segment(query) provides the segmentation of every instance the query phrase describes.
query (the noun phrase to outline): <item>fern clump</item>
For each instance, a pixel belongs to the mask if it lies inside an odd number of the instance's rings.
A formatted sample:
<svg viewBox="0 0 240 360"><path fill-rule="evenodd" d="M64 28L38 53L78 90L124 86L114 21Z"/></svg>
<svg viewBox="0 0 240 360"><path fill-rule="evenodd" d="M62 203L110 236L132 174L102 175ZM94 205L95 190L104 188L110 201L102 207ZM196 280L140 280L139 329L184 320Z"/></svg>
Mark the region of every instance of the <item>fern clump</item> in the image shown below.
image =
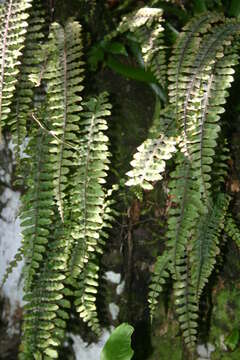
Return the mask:
<svg viewBox="0 0 240 360"><path fill-rule="evenodd" d="M14 150L18 160L18 174L25 189L22 199L20 214L22 233L22 244L14 259L9 265L4 281L18 261L24 258L24 300L23 331L20 359L49 359L58 357L58 348L63 340L73 298L80 316L92 329L95 333L100 333L96 302L100 262L99 260L107 237L106 228L110 227L113 220L111 193L105 186L108 173L110 160L107 117L111 115L107 92L82 101L83 81L83 63L82 26L76 21L70 20L63 26L55 21L50 27L47 39L43 10L37 0L30 11L30 19L27 12L32 1L18 1L7 1L2 8L1 27L2 44L1 53L1 78L0 113L1 123L11 130L15 145ZM20 151L25 141L27 144L24 157L20 159Z"/></svg>
<svg viewBox="0 0 240 360"><path fill-rule="evenodd" d="M164 110L160 110L159 115L149 133L150 137L138 149L131 164L133 168L128 174L129 180L125 183L129 186L139 186L146 190L152 189L155 182L162 179L167 160L173 156L175 166L170 175L168 186L168 195L171 200L171 205L168 214L168 227L165 238L166 251L159 256L156 262L149 294L150 312L152 318L156 307L158 294L162 291L162 287L170 273L174 283L175 304L183 337L190 351L194 352L197 333L199 300L204 287L213 270L217 255L220 251L222 233L225 227L230 234L234 233L228 229L233 227L230 221L227 217L230 198L224 191L224 183L227 173L227 164L226 145L220 155L216 154L221 130L221 115L224 111L228 90L233 80L234 68L238 62L237 38L240 28L238 21L226 19L218 14L204 13L193 18L183 29L174 45L168 68L168 90L169 103ZM166 117L171 119L166 122Z"/></svg>

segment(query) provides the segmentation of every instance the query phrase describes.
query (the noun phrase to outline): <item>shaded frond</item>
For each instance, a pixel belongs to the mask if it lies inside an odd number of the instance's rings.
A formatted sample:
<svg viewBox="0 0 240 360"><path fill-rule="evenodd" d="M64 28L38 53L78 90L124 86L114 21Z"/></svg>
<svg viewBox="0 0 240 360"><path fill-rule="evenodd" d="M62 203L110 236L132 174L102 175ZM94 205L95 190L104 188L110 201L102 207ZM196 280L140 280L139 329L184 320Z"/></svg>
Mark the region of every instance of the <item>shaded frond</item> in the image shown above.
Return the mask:
<svg viewBox="0 0 240 360"><path fill-rule="evenodd" d="M22 244L25 262L24 267L25 289L30 289L34 279L44 261L44 255L48 242L48 238L50 231L50 227L52 220L54 200L53 199L53 171L51 162L49 161L50 157L49 149L50 137L40 129L33 134L30 140L26 150L28 157L23 160L28 168L28 175L25 183L27 187L27 191L22 197L22 205L20 214L23 239Z"/></svg>
<svg viewBox="0 0 240 360"><path fill-rule="evenodd" d="M179 271L180 276L179 279L174 278L175 282L174 283L174 291L176 311L180 325L181 330L184 341L190 351L194 353L197 336L197 331L198 307L196 301L195 294L195 290L192 285L191 276L190 264L189 263L188 256L182 258L181 262L178 263Z"/></svg>
<svg viewBox="0 0 240 360"><path fill-rule="evenodd" d="M148 300L149 304L150 314L152 320L158 303L158 299L159 295L163 290L163 285L165 284L166 280L169 276L169 268L171 259L166 250L162 255L158 256L156 262L154 266L154 270L149 288Z"/></svg>
<svg viewBox="0 0 240 360"><path fill-rule="evenodd" d="M192 276L192 281L193 285L196 290L196 296L198 301L204 287L207 282L216 262L216 257L220 250L219 248L221 231L223 230L225 219L230 199L226 194L219 193L216 199L209 209L209 211L205 217L201 218L198 227L198 231L197 238L193 245L193 250L191 254L190 253Z"/></svg>

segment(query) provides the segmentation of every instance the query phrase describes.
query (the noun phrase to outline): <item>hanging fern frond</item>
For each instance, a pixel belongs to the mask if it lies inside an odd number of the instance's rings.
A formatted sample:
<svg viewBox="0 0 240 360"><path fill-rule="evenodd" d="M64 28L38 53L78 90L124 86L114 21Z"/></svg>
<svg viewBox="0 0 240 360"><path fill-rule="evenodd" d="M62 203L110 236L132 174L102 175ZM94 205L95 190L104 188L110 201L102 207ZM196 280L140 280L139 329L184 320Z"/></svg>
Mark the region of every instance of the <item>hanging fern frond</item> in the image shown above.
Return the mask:
<svg viewBox="0 0 240 360"><path fill-rule="evenodd" d="M165 251L162 255L158 256L156 262L154 266L154 270L149 288L148 301L149 302L150 316L150 317L152 321L156 308L158 302L157 299L159 295L163 290L163 285L165 284L166 280L169 276L169 271L170 263L171 259L168 253Z"/></svg>
<svg viewBox="0 0 240 360"><path fill-rule="evenodd" d="M72 147L76 146L78 141L80 114L79 114L82 109L80 103L82 99L79 94L83 89L82 82L83 78L82 57L82 46L81 25L75 21L69 21L63 29L58 23L52 24L49 39L49 59L44 77L47 83L47 91L49 122L51 125L51 129L58 138L60 138L61 142L55 139L52 140L52 160L54 171L54 190L57 204L62 221L64 221L64 203L66 196L68 184L68 175L73 164L74 154ZM71 149L66 143L72 144Z"/></svg>
<svg viewBox="0 0 240 360"><path fill-rule="evenodd" d="M45 253L52 220L54 202L53 201L53 187L52 183L53 179L53 171L51 162L49 160L50 156L49 149L50 137L40 129L31 137L26 152L28 157L23 160L28 163L28 176L26 180L27 191L22 197L22 206L20 215L23 239L23 249L25 262L24 266L25 290L31 289L32 283L43 263Z"/></svg>
<svg viewBox="0 0 240 360"><path fill-rule="evenodd" d="M100 334L101 330L100 329L96 305L96 298L98 290L99 282L98 284L99 272L99 268L98 259L95 253L91 253L89 256L89 260L79 278L80 285L74 294L77 298L75 301L76 310L79 314L83 321L88 323L88 326L92 329L95 334Z"/></svg>
<svg viewBox="0 0 240 360"><path fill-rule="evenodd" d="M110 115L111 106L108 102L107 93L101 93L98 98L91 98L88 102L84 103L85 110L82 114L82 119L80 124L79 149L79 153L75 163L77 167L77 171L72 180L71 202L72 212L72 236L74 243L70 265L71 269L71 276L78 277L84 266L88 261L89 253L98 251L98 244L99 234L103 225L103 219L101 215L105 195L103 187L107 173L110 154L108 148L108 137L103 133L108 129L105 117Z"/></svg>
<svg viewBox="0 0 240 360"><path fill-rule="evenodd" d="M197 240L195 242L193 246L193 250L190 257L191 259L192 281L193 285L196 290L196 296L198 301L204 287L207 282L216 262L216 257L220 250L219 247L220 240L219 238L224 226L225 217L227 212L230 199L230 197L224 194L219 193L215 201L211 206L209 211L204 218L200 220L198 228Z"/></svg>
<svg viewBox="0 0 240 360"><path fill-rule="evenodd" d="M203 14L193 18L183 29L179 36L173 49L173 52L171 57L168 71L169 79L169 102L175 104L175 112L177 119L177 123L179 123L178 118L179 109L184 98L185 94L186 85L189 80L188 74L190 73L192 63L197 52L201 41L201 35L205 33L210 29L211 25L215 23L220 20L220 16L215 14L207 13L208 14Z"/></svg>
<svg viewBox="0 0 240 360"><path fill-rule="evenodd" d="M193 353L195 350L195 345L197 336L197 331L198 307L196 302L195 293L194 289L192 285L190 264L188 255L186 253L186 257L182 257L181 263L179 262L178 264L180 279L175 279L174 286L174 290L176 310L178 317L183 338L189 350Z"/></svg>
<svg viewBox="0 0 240 360"><path fill-rule="evenodd" d="M10 107L11 105L19 71L19 67L20 63L19 59L22 54L26 31L28 24L26 20L28 19L28 11L31 6L32 0L23 0L19 1L13 0L6 0L0 14L0 142L1 140L1 129L8 124L7 120L10 112Z"/></svg>
<svg viewBox="0 0 240 360"><path fill-rule="evenodd" d="M101 255L103 251L103 247L105 246L105 241L108 237L106 230L112 227L112 223L114 222L116 214L113 208L115 202L112 198L112 193L117 190L117 186L113 186L112 188L105 193L101 214L103 221L101 230L99 234L98 245L95 252L91 252L87 263L83 271L80 275L75 285L77 289L74 294L76 297L75 303L76 309L83 321L87 322L90 327L96 334L100 334L100 329L96 306L96 298L98 290L99 282L98 284L99 272L99 255Z"/></svg>
<svg viewBox="0 0 240 360"><path fill-rule="evenodd" d="M69 318L68 310L71 305L65 295L69 295L69 291L65 286L64 281L66 277L65 273L67 268L68 255L66 249L66 241L62 241L60 236L57 240L53 241L49 249L48 256L43 267L38 274L38 278L35 280L33 289L27 292L24 299L27 303L24 307L23 340L21 345L22 353L19 359L30 359L34 353L35 360L45 358L53 359L58 358L58 353L57 349L62 342L64 338L66 322Z"/></svg>
<svg viewBox="0 0 240 360"><path fill-rule="evenodd" d="M34 84L31 80L39 71L40 66L43 60L42 45L44 38L43 32L45 23L44 16L44 12L38 2L35 2L29 12L29 25L25 41L25 47L23 51L23 55L20 57L21 65L19 69L18 81L15 92L13 102L9 116L9 126L11 126L11 132L15 148L15 156L18 164L20 159L21 146L27 134L27 123L30 116L30 112L33 108L34 88Z"/></svg>

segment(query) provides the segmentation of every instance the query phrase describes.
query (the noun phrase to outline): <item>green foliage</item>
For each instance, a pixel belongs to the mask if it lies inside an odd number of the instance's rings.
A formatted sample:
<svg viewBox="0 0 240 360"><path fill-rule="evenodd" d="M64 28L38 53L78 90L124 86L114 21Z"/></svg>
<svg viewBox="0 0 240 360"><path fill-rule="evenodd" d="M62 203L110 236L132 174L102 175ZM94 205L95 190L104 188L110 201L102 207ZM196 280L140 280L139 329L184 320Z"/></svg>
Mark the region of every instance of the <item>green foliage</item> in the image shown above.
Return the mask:
<svg viewBox="0 0 240 360"><path fill-rule="evenodd" d="M230 85L233 80L234 68L238 61L238 47L236 39L239 34L240 24L234 20L225 19L220 14L204 13L193 18L183 29L174 45L168 66L168 94L170 106L167 104L154 122L153 128L149 132L150 138L140 145L131 164L133 168L128 174L129 180L125 183L130 186L140 186L145 190L151 190L156 181L161 180L168 160L178 151L174 158L175 165L168 182L169 196L171 204L168 214L168 227L165 238L165 252L157 258L149 294L150 312L152 316L157 306L157 298L170 272L174 283L175 306L184 340L190 352L194 352L197 333L199 301L202 292L213 270L217 255L220 251L224 226L226 221L228 234L231 227L227 215L230 198L224 191L224 180L227 174L227 157L226 145L220 145L219 136L221 129L220 115L224 112L224 106ZM154 62L150 55L149 62ZM172 127L176 130L171 132Z"/></svg>
<svg viewBox="0 0 240 360"><path fill-rule="evenodd" d="M28 25L27 20L29 16L28 11L31 6L32 0L20 0L22 1L7 0L1 8L0 15L0 32L1 36L0 55L0 62L1 66L0 75L0 139L1 137L1 128L7 125L7 120L10 112L10 108L16 84L19 71L20 60L19 59L22 54L22 50Z"/></svg>
<svg viewBox="0 0 240 360"><path fill-rule="evenodd" d="M6 272L5 280L18 261L24 257L24 283L25 301L22 332L23 331L20 359L45 359L58 358L58 348L62 343L72 301L80 316L96 333L100 332L96 303L99 273L99 258L108 235L106 230L114 219L112 209L113 202L111 198L113 189L107 190L106 183L110 160L109 141L106 133L108 126L106 119L111 115L107 92L82 101L83 62L82 27L77 21L70 20L63 26L55 22L50 25L48 40L44 36L46 32L44 14L38 2L34 2L33 7L30 11L28 32L26 34L29 1L7 1L2 8L1 34L3 41L1 52L2 65L1 118L5 127L11 130L16 145L14 149L18 160L18 176L22 178L21 183L26 190L22 196L22 203L20 214L22 233L22 245ZM26 142L25 157L20 158L20 149Z"/></svg>
<svg viewBox="0 0 240 360"><path fill-rule="evenodd" d="M134 329L133 327L125 323L123 323L116 328L110 336L105 345L101 353L100 360L131 360L134 353L131 347L131 337L133 333Z"/></svg>
<svg viewBox="0 0 240 360"><path fill-rule="evenodd" d="M58 348L63 340L71 306L74 305L82 320L87 323L95 333L100 334L96 303L99 284L100 258L108 235L106 231L114 220L112 189L107 189L107 178L110 165L110 157L107 118L111 115L108 94L104 92L97 96L85 97L82 28L78 21L70 19L62 24L54 22L47 29L44 14L38 1L26 0L8 0L0 8L1 55L0 92L0 126L12 132L18 164L18 174L25 189L20 214L23 240L22 245L8 269L4 282L18 260L24 258L24 281L25 301L20 359L50 359L58 357ZM200 298L212 272L222 247L224 232L240 246L240 232L229 212L230 197L227 193L225 185L228 169L227 162L229 158L227 144L222 135L222 115L238 59L240 24L236 19L225 19L222 14L205 12L206 2L195 2L194 11L199 14L191 19L179 33L175 31L176 41L170 51L164 43L164 26L163 9L143 7L125 16L114 31L107 34L101 43L90 51L89 65L94 71L102 61L120 74L149 83L158 96L155 117L146 140L139 146L131 164L126 185L136 187L135 192L152 190L156 182L164 178L168 200L164 252L157 257L149 292L150 315L152 319L157 306L157 299L169 277L172 277L175 308L183 338L190 352L194 353L197 333ZM102 353L101 359L130 359L134 355L129 342L134 328L124 324L113 332ZM140 67L136 68L125 64L117 58L129 56L129 47L136 56ZM27 137L26 158L20 159L21 149ZM228 341L232 349L239 340L234 334ZM118 40L125 35L126 42Z"/></svg>

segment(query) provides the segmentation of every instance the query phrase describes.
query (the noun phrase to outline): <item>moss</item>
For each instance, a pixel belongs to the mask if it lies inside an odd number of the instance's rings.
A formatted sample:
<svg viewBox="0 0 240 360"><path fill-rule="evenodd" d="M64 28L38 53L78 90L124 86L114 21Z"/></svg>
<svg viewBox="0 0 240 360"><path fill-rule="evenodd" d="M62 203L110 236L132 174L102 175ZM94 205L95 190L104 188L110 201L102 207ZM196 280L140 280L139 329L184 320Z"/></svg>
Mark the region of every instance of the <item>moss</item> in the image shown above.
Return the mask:
<svg viewBox="0 0 240 360"><path fill-rule="evenodd" d="M221 289L216 295L215 301L213 306L212 317L212 321L210 331L210 342L213 343L217 350L213 353L212 358L217 360L222 359L226 360L229 359L240 359L240 351L238 342L236 345L237 349L232 352L226 349L226 345L227 341L226 340L233 332L239 329L240 330L239 322L240 314L240 289L233 286L232 288L226 287Z"/></svg>

